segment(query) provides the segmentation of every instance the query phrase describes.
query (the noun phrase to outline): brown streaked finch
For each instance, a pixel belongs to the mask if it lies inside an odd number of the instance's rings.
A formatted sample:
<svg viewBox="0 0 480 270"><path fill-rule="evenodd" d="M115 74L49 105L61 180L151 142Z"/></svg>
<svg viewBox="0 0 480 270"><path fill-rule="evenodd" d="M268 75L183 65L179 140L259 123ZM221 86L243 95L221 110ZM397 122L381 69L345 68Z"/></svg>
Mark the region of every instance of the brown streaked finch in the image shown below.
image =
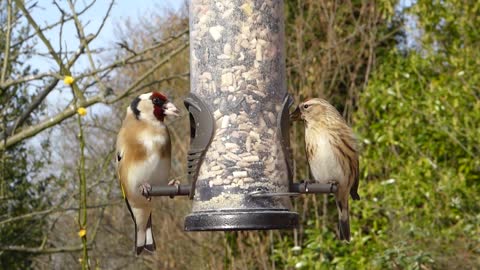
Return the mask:
<svg viewBox="0 0 480 270"><path fill-rule="evenodd" d="M162 93L152 92L141 95L133 100L128 108L117 138L117 173L125 200L135 225L135 246L136 254L139 255L144 249L153 252L156 248L152 230L152 203L148 193L153 185L164 185L168 183L171 163L171 143L168 129L164 122L165 116L178 116L178 109Z"/></svg>
<svg viewBox="0 0 480 270"><path fill-rule="evenodd" d="M325 184L334 183L337 187L335 198L339 216L339 238L350 242L349 206L348 201L350 196L355 200L359 200L358 190L359 176L359 162L354 133L337 110L325 100L317 98L313 98L300 104L291 115L291 120L299 120L300 118L304 121L305 129L305 148L311 174L315 182Z"/></svg>

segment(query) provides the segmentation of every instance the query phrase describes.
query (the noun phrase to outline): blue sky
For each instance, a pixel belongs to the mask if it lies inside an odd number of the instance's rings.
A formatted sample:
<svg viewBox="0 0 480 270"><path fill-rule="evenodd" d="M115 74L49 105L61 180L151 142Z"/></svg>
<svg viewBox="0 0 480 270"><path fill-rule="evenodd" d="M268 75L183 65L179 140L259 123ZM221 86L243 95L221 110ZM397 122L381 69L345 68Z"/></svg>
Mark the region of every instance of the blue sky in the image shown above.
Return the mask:
<svg viewBox="0 0 480 270"><path fill-rule="evenodd" d="M92 51L99 48L114 49L119 49L115 42L120 41L116 34L118 34L118 27L124 25L123 22L129 19L134 23L143 17L149 17L150 14L161 14L164 10L179 9L183 2L182 0L117 0L114 5L103 29L100 34L94 41L90 43L89 47ZM61 38L59 36L60 30L59 26L44 32L45 35L55 50L59 49L61 40L62 51L76 51L80 44L75 25L73 21L70 21L64 25ZM109 0L97 0L90 9L79 17L84 29L85 35L94 34L100 25L108 9L110 2ZM51 1L44 0L38 2L31 15L42 28L58 21L61 17L61 13ZM49 72L58 72L58 66L48 55L48 51L42 41L37 38L36 51L42 53L47 55L47 56L35 56L28 60L27 64L31 65L34 69L38 69L40 73ZM61 91L64 89L63 84L59 84L57 88L48 96L47 101L49 104L51 114L55 114L55 111L63 109L65 105L69 103L71 99L70 91ZM77 61L71 70L74 76L91 67L86 56L82 56ZM75 7L77 12L81 10L87 5L93 2L91 0L77 0ZM97 67L100 61L112 53L108 52L98 55L94 55L94 60ZM68 13L72 13L66 1L57 1L60 6Z"/></svg>
<svg viewBox="0 0 480 270"><path fill-rule="evenodd" d="M91 43L91 48L105 47L109 45L113 45L115 41L119 41L115 37L116 29L122 22L129 18L134 21L149 13L156 12L160 13L162 10L172 8L177 10L183 1L179 0L139 0L135 1L127 0L118 0L114 5L111 14L98 38ZM80 18L82 24L86 25L84 30L86 35L95 32L100 24L108 8L110 1L104 0L97 0L91 8L84 14ZM60 17L60 13L51 1L40 1L37 7L32 14L34 18L41 27L52 23L58 21ZM72 21L64 25L62 40L62 46L68 48L68 50L77 50L79 43L75 26ZM32 64L42 72L54 68L56 69L56 64L44 58L33 59ZM59 28L57 27L45 33L55 49L59 48ZM87 65L86 59L80 59L73 72ZM76 6L77 11L81 9L87 4L91 3L91 1L80 0ZM66 1L58 1L61 7L70 13L70 10ZM37 48L40 52L47 52L46 48L39 40Z"/></svg>
<svg viewBox="0 0 480 270"><path fill-rule="evenodd" d="M119 32L115 30L119 25L123 25L123 21L130 19L134 22L143 16L147 16L152 13L161 14L162 10L177 9L181 6L183 0L117 0L103 29L97 39L90 44L90 49L103 48L109 48L116 49L119 47L114 43L120 40L115 35ZM97 0L89 10L80 17L80 20L84 26L85 35L96 32L108 8L110 1L106 0ZM31 14L37 23L42 28L60 20L61 14L57 8L53 5L51 0L43 0L38 2L37 6ZM68 104L71 99L71 95L70 91L62 91L62 89L67 89L61 82L57 87L47 98L47 102L49 105L48 115L53 116L58 110L63 110L64 106ZM61 40L63 49L67 48L70 51L75 51L78 47L80 43L74 23L71 21L65 24ZM35 56L27 60L26 64L31 65L34 69L38 69L40 73L49 72L58 72L58 65L48 56ZM59 29L61 28L57 27L43 33L51 43L54 49L58 50L60 42ZM87 58L83 57L78 60L72 70L74 76L90 66ZM108 108L108 107L98 104L88 109L89 115L98 113ZM80 10L88 4L93 0L76 0L76 11ZM37 39L36 50L41 53L48 53L47 49L41 40ZM36 137L29 143L37 149L41 149L39 137ZM69 13L70 11L67 1L57 1L61 7ZM107 55L104 54L100 56L94 56L94 60L98 68L98 62ZM27 6L32 3L27 1Z"/></svg>

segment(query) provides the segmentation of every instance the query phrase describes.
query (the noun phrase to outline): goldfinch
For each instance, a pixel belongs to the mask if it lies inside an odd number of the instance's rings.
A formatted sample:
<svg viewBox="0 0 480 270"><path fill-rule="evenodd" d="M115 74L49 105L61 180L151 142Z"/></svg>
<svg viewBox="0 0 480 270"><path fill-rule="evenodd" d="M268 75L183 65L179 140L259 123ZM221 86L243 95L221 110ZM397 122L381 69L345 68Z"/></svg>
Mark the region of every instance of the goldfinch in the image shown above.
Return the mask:
<svg viewBox="0 0 480 270"><path fill-rule="evenodd" d="M361 199L358 194L359 176L359 165L358 152L356 146L356 141L353 131L347 124L338 111L330 104L326 100L315 98L300 104L291 116L292 120L297 120L300 118L304 121L305 129L305 148L311 174L315 182L324 184L333 183L337 185L337 190L335 196L339 217L339 238L350 242L349 206L348 203L349 195L355 200Z"/></svg>
<svg viewBox="0 0 480 270"><path fill-rule="evenodd" d="M152 203L148 193L153 185L164 185L168 182L171 163L171 143L168 129L164 122L166 116L178 116L178 110L173 103L169 102L166 96L157 92L152 92L141 95L133 100L128 108L117 138L117 172L123 195L135 225L135 246L136 254L139 255L144 249L153 252L156 248L152 230Z"/></svg>

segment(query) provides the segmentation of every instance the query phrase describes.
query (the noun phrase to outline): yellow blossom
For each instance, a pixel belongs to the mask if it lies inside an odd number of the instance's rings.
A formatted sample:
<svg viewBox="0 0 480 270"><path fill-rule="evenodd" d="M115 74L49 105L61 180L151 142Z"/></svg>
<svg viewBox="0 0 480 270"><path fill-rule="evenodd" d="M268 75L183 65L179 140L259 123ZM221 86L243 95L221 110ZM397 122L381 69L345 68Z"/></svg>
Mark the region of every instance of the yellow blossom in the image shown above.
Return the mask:
<svg viewBox="0 0 480 270"><path fill-rule="evenodd" d="M84 237L86 234L86 229L80 229L78 233L79 237Z"/></svg>
<svg viewBox="0 0 480 270"><path fill-rule="evenodd" d="M74 82L74 78L72 76L68 76L68 75L64 77L64 82L66 85L70 85Z"/></svg>
<svg viewBox="0 0 480 270"><path fill-rule="evenodd" d="M87 114L87 110L83 107L81 107L77 109L77 113L81 116L85 116Z"/></svg>

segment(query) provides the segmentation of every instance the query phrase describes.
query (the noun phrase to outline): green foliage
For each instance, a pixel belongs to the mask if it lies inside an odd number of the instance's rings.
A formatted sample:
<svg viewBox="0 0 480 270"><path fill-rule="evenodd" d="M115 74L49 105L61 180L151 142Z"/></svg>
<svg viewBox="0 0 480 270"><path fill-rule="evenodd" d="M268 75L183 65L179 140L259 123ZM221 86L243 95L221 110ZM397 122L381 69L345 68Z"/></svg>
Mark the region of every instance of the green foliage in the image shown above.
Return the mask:
<svg viewBox="0 0 480 270"><path fill-rule="evenodd" d="M364 145L364 152L362 156L364 179L368 181L368 194L380 202L389 220L384 229L387 232L389 247L381 261L385 263L400 260L400 255L396 258L388 258L397 251L406 252L407 258L428 254L432 256L425 263L451 268L464 264L471 265L477 263L473 259L478 251L478 224L480 205L476 198L479 191L480 162L476 157L479 153L478 123L480 123L480 102L475 87L479 82L476 76L468 77L464 76L465 70L441 65L444 59L423 57L417 53L411 53L405 58L394 52L388 59L388 65L383 65L363 96L363 105L357 114L357 123ZM458 257L459 253L473 257L462 261Z"/></svg>
<svg viewBox="0 0 480 270"><path fill-rule="evenodd" d="M44 181L33 181L31 178L42 164L38 163L33 166L29 164L29 155L33 154L24 147L18 146L4 153L7 157L1 162L2 170L2 179L7 185L2 198L0 200L0 220L2 221L44 209L48 203L41 195L45 190L46 186ZM39 246L44 233L43 228L46 226L45 221L40 215L36 217L26 218L6 223L0 226L0 244L3 246L23 246L32 247ZM0 253L0 269L26 269L32 264L31 257L23 253L5 251Z"/></svg>
<svg viewBox="0 0 480 270"><path fill-rule="evenodd" d="M350 244L340 243L335 239L334 228L321 229L316 227L313 219L308 222L303 246L291 249L292 245L288 240L278 242L274 259L290 267L301 269L474 269L480 268L480 203L477 198L480 193L480 88L480 52L477 45L480 39L479 2L468 6L462 1L419 1L408 11L418 19L418 26L424 31L416 44L419 50L392 50L380 58L367 87L360 95L359 106L353 117L354 123L361 145L361 162L362 172L360 188L361 201L352 202L352 240Z"/></svg>
<svg viewBox="0 0 480 270"><path fill-rule="evenodd" d="M343 269L392 269L453 268L460 267L474 268L480 266L479 234L480 206L478 195L480 191L480 162L476 157L480 155L479 125L480 121L479 77L464 75L475 70L444 70L436 58L430 59L413 52L406 57L394 51L379 68L360 99L361 106L355 116L355 124L362 146L361 162L362 166L361 201L352 203L352 224L353 240L348 246L335 240L332 227L325 232L310 225L305 234L307 239L299 256L286 249L288 245L280 246L282 253L290 254L285 259L287 264L302 269L326 269L334 266ZM476 73L480 72L477 66Z"/></svg>
<svg viewBox="0 0 480 270"><path fill-rule="evenodd" d="M39 158L23 142L0 152L0 221L5 221L0 226L0 247L18 246L35 247L41 245L43 233L43 229L46 225L45 220L40 216L9 221L13 218L44 209L48 203L42 195L46 188L45 181L39 179L38 170L44 166L44 158ZM5 131L10 127L7 123L18 118L26 107L31 101L32 97L31 92L24 83L12 87L0 88L0 111L1 115L0 132L0 138L4 136ZM28 52L20 55L21 50L31 50L27 42L22 41L28 34L28 28L19 26L11 37L15 46L10 47L9 59L5 74L7 79L13 78L20 74L37 74L28 66L23 66L22 57L28 57ZM0 251L0 269L26 269L31 267L32 262L30 254L7 251ZM0 70L3 69L3 61L5 57L6 32L0 32L0 60L1 65ZM6 30L6 2L0 2L0 26ZM48 149L47 141L43 146ZM27 125L31 122L26 120ZM48 158L48 153L44 157Z"/></svg>

